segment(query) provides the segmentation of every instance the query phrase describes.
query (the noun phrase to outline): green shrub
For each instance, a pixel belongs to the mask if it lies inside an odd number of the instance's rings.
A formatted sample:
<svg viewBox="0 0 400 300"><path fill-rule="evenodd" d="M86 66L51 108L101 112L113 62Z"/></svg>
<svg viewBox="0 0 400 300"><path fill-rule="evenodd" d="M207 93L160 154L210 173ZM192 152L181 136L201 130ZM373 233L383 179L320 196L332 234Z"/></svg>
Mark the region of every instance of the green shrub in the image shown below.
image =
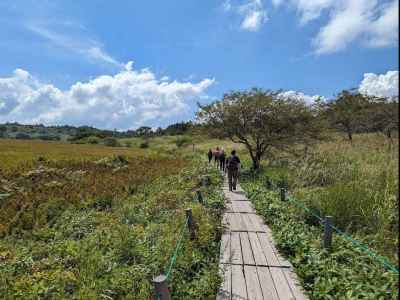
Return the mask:
<svg viewBox="0 0 400 300"><path fill-rule="evenodd" d="M120 145L120 144L117 139L110 137L108 137L104 139L103 142L104 145L112 147L119 147Z"/></svg>
<svg viewBox="0 0 400 300"><path fill-rule="evenodd" d="M141 143L140 143L139 147L143 149L149 148L149 142L150 141L146 140L144 141Z"/></svg>
<svg viewBox="0 0 400 300"><path fill-rule="evenodd" d="M175 143L178 148L180 148L190 143L191 143L191 139L190 139L186 137L178 137L175 142Z"/></svg>
<svg viewBox="0 0 400 300"><path fill-rule="evenodd" d="M87 139L87 143L92 144L99 144L100 140L98 137L94 136L89 136Z"/></svg>

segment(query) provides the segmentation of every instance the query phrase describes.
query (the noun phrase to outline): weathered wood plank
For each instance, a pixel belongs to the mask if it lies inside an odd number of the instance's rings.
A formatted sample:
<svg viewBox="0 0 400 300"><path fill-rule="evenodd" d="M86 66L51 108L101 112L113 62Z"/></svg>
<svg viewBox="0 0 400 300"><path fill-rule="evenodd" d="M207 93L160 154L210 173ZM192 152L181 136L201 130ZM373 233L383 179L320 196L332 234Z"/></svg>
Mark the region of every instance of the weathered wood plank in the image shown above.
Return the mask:
<svg viewBox="0 0 400 300"><path fill-rule="evenodd" d="M276 256L275 253L272 248L271 244L267 238L267 235L264 233L257 233L257 236L259 240L261 245L262 251L267 261L267 265L269 266L273 266L278 267L282 265Z"/></svg>
<svg viewBox="0 0 400 300"><path fill-rule="evenodd" d="M243 271L243 266L239 265L233 265L231 266L232 270L232 299L247 299L247 291L245 279Z"/></svg>
<svg viewBox="0 0 400 300"><path fill-rule="evenodd" d="M249 266L245 265L244 267L244 271L246 283L246 285L248 297L247 299L252 300L262 300L264 299L261 288L258 276L256 267L254 266Z"/></svg>
<svg viewBox="0 0 400 300"><path fill-rule="evenodd" d="M249 240L248 233L246 232L242 232L238 233L240 234L241 245L242 249L243 263L249 265L255 265L255 263L251 247Z"/></svg>
<svg viewBox="0 0 400 300"><path fill-rule="evenodd" d="M295 299L295 298L283 272L283 269L278 267L270 267L269 269L271 273L272 278L279 297L281 299L286 299L290 300Z"/></svg>
<svg viewBox="0 0 400 300"><path fill-rule="evenodd" d="M255 228L248 215L249 214L242 213L244 214L241 214L242 219L244 224L245 224L245 227L247 231L255 231L256 228Z"/></svg>
<svg viewBox="0 0 400 300"><path fill-rule="evenodd" d="M238 213L231 213L230 216L231 223L231 227L230 227L232 231L247 231L247 227L242 217L242 214Z"/></svg>
<svg viewBox="0 0 400 300"><path fill-rule="evenodd" d="M249 217L251 221L254 225L257 230L256 231L262 232L266 232L267 228L267 227L264 223L261 217L255 214L249 214Z"/></svg>
<svg viewBox="0 0 400 300"><path fill-rule="evenodd" d="M218 291L217 298L215 299L220 300L231 300L231 265L225 264L220 264L219 269L221 276L223 280L222 284Z"/></svg>
<svg viewBox="0 0 400 300"><path fill-rule="evenodd" d="M271 275L268 267L260 267L256 266L260 283L264 299L273 300L279 300L279 298Z"/></svg>
<svg viewBox="0 0 400 300"><path fill-rule="evenodd" d="M227 233L223 233L221 237L220 252L220 260L219 258L220 263L229 263L230 261L231 252L230 250L231 246L230 239L230 232L225 232Z"/></svg>
<svg viewBox="0 0 400 300"><path fill-rule="evenodd" d="M242 252L241 247L239 232L231 232L231 254L230 252L231 258L231 263L236 264L243 264Z"/></svg>
<svg viewBox="0 0 400 300"><path fill-rule="evenodd" d="M267 261L264 255L259 241L256 233L254 232L249 232L248 234L254 257L254 258L256 265L261 266L265 266L267 265Z"/></svg>
<svg viewBox="0 0 400 300"><path fill-rule="evenodd" d="M291 289L294 296L296 300L306 300L308 299L303 290L303 289L299 283L298 279L295 273L291 270L287 268L282 270L287 280L288 284Z"/></svg>

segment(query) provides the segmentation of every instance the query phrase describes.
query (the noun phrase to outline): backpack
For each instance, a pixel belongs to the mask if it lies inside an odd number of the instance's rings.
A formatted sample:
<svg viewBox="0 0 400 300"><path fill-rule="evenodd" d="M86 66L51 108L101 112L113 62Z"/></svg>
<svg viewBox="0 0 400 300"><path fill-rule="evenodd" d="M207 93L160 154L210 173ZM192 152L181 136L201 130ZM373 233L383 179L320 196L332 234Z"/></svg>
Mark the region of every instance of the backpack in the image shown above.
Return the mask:
<svg viewBox="0 0 400 300"><path fill-rule="evenodd" d="M235 171L233 170L238 170L239 161L237 157L235 156L231 156L228 160L227 166L228 170Z"/></svg>

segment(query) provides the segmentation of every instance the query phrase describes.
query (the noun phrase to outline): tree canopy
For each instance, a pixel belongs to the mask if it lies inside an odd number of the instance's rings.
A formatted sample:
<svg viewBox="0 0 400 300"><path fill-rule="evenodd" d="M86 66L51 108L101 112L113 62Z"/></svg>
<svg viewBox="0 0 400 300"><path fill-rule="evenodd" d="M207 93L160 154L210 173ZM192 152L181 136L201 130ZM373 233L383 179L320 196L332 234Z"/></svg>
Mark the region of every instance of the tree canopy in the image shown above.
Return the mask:
<svg viewBox="0 0 400 300"><path fill-rule="evenodd" d="M234 91L224 95L222 99L205 106L201 106L197 116L199 121L204 124L209 134L221 138L228 138L234 142L244 144L250 155L253 162L253 168L258 170L262 158L273 150L286 151L293 149L293 146L301 144L307 145L323 138L323 127L319 118L313 108L300 99L288 98L283 98L279 92L259 89L252 89L248 91Z"/></svg>

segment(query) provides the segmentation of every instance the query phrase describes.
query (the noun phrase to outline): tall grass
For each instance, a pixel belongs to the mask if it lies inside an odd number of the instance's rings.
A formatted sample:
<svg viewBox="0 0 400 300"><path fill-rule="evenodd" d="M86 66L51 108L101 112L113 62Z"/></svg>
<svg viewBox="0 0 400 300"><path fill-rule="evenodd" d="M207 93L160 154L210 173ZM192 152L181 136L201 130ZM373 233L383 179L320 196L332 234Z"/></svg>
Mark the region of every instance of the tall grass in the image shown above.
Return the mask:
<svg viewBox="0 0 400 300"><path fill-rule="evenodd" d="M277 180L286 180L292 193L309 207L324 215L333 215L334 224L343 230L356 235L382 254L387 256L393 261L397 261L399 216L398 211L398 165L399 161L398 140L393 144L389 144L385 138L376 134L364 134L355 136L352 144L339 137L335 137L332 141L320 144L297 157L280 155L271 160L264 168L265 174Z"/></svg>

